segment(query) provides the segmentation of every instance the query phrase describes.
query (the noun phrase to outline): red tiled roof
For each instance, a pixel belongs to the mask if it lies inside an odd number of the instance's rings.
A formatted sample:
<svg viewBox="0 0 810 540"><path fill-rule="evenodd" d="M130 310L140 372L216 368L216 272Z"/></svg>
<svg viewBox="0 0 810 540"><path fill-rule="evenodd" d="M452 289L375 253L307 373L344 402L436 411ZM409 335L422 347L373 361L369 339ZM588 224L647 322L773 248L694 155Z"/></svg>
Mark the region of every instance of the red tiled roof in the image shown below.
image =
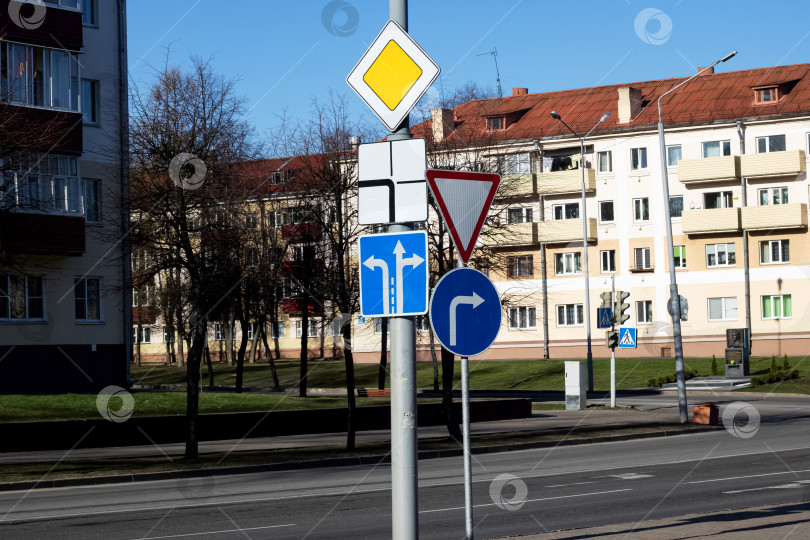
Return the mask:
<svg viewBox="0 0 810 540"><path fill-rule="evenodd" d="M612 114L594 133L623 129L651 128L658 122L657 100L662 94L688 78L665 79L471 101L455 108L456 131L448 137L448 142L467 130L486 131L486 117L528 110L518 120L504 130L489 132L488 136L498 140L510 140L571 135L561 123L549 115L555 109L573 130L583 134L590 130L606 111ZM705 74L696 78L662 100L662 119L665 124L701 124L745 118L768 116L788 116L810 112L810 63L721 73ZM620 124L618 114L618 88L629 86L640 90L647 107L628 123ZM753 87L770 84L778 84L797 81L791 92L772 105L755 105ZM413 133L422 135L431 128L428 120L413 127Z"/></svg>

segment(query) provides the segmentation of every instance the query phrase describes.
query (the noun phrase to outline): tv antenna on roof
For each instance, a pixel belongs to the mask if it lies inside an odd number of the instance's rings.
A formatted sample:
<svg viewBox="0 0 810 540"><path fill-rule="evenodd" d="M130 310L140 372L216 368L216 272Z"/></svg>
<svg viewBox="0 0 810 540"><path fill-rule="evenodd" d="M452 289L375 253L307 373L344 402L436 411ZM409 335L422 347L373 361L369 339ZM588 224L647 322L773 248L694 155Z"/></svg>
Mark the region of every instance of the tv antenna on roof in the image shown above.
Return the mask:
<svg viewBox="0 0 810 540"><path fill-rule="evenodd" d="M499 93L499 97L503 97L503 95L500 78L497 60L497 49L493 48L491 51L476 55L479 56L490 55L494 58L496 70L496 79Z"/></svg>

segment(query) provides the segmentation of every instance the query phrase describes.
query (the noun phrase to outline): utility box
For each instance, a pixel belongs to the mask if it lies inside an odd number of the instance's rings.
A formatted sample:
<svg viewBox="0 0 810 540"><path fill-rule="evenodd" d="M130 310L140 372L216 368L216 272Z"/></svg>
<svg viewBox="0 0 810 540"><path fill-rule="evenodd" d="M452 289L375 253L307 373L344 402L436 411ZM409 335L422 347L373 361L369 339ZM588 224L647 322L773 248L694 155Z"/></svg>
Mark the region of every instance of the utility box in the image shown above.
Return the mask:
<svg viewBox="0 0 810 540"><path fill-rule="evenodd" d="M747 353L747 349L740 347L735 348L725 348L725 377L741 377L750 375L749 362L749 358Z"/></svg>
<svg viewBox="0 0 810 540"><path fill-rule="evenodd" d="M587 407L586 399L587 377L586 372L586 362L565 361L565 386L566 410L581 410Z"/></svg>

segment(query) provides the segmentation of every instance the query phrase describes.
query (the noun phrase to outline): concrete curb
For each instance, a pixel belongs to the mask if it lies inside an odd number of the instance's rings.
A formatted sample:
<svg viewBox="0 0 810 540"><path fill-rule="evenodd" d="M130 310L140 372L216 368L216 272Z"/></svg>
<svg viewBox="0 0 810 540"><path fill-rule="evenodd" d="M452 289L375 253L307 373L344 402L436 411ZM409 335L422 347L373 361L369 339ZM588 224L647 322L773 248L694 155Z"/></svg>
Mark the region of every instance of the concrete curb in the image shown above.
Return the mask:
<svg viewBox="0 0 810 540"><path fill-rule="evenodd" d="M226 476L266 472L344 466L373 465L390 463L390 454L381 455L329 458L268 464L248 465L203 469L142 473L30 481L0 483L0 491L29 491L27 490L128 483L217 476ZM586 438L518 443L477 447L472 448L472 454L484 454L563 446L567 446L671 436L719 430L723 427L690 424L685 426L674 426L653 432L615 435L604 435ZM431 450L418 452L418 459L431 459L462 456L463 451L460 447L453 449ZM645 426L636 424L612 426L619 429Z"/></svg>

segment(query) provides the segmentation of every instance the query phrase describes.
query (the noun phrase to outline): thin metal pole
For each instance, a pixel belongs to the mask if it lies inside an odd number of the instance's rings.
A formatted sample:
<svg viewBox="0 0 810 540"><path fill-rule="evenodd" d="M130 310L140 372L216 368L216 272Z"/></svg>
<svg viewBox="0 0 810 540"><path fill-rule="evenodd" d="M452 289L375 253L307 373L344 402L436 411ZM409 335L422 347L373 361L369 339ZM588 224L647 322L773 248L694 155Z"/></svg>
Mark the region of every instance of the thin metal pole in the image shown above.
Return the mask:
<svg viewBox="0 0 810 540"><path fill-rule="evenodd" d="M616 406L616 376L615 353L615 347L611 347L610 381L611 389L611 406L612 408ZM612 286L611 299L611 303L614 307L614 313L616 313L615 306L615 275L611 277ZM611 317L611 332L615 331L615 317Z"/></svg>
<svg viewBox="0 0 810 540"><path fill-rule="evenodd" d="M588 252L587 229L588 224L587 220L586 197L585 170L585 136L579 139L581 144L580 163L580 167L582 171L581 196L582 215L583 223L583 254L585 301L585 315L587 338L587 359L588 381L588 391L593 392L593 363L591 341L591 334L589 288L589 273Z"/></svg>
<svg viewBox="0 0 810 540"><path fill-rule="evenodd" d="M391 467L392 481L392 539L397 540L418 540L418 480L417 457L417 422L414 317L392 317L391 322ZM408 30L408 9L407 0L389 0L389 16L406 31ZM386 138L390 140L412 139L409 127L409 117L406 116L401 125ZM393 224L388 228L392 232L405 232L415 230L412 223L402 224Z"/></svg>
<svg viewBox="0 0 810 540"><path fill-rule="evenodd" d="M681 317L679 296L675 268L673 238L670 209L664 126L660 119L660 99L659 102L659 119L658 128L662 174L663 201L667 240L667 252L670 276L670 303L672 316L673 332L676 366L676 376L678 392L679 414L681 424L688 422L687 399L685 387L684 364L681 330Z"/></svg>
<svg viewBox="0 0 810 540"><path fill-rule="evenodd" d="M461 359L462 409L462 423L463 455L465 506L465 522L466 540L473 540L474 536L473 527L472 473L471 468L470 418L469 399L469 374L468 357L462 355ZM456 263L456 268L463 268L466 266L459 256Z"/></svg>
<svg viewBox="0 0 810 540"><path fill-rule="evenodd" d="M747 229L743 229L744 278L745 310L745 316L747 333L746 340L746 346L750 356L752 340L750 282L749 242ZM745 139L745 123L741 120L737 120L737 126L740 143L740 154L744 156L746 152ZM741 183L742 199L741 198L743 208L747 207L747 192L746 179L742 174L740 178Z"/></svg>

